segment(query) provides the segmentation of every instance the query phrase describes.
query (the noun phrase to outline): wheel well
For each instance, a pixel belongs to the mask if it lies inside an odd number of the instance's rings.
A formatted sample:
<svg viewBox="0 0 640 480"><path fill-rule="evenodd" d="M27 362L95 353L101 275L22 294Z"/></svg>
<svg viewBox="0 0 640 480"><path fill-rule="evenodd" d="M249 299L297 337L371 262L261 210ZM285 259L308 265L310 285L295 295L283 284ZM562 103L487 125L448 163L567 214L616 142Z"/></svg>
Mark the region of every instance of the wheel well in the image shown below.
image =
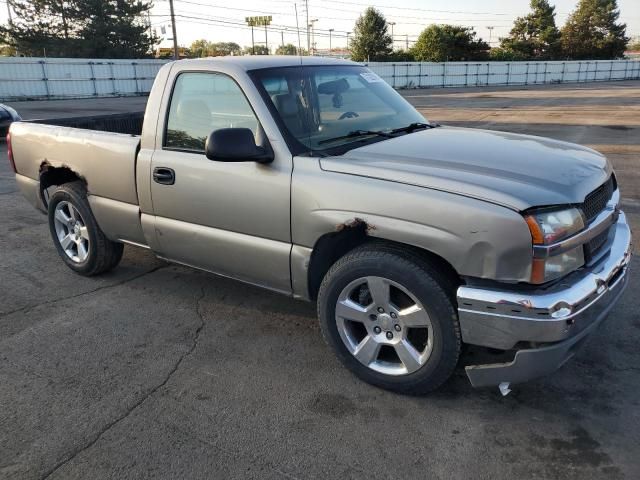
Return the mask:
<svg viewBox="0 0 640 480"><path fill-rule="evenodd" d="M377 244L381 247L394 248L428 263L443 276L448 285L442 286L449 290L447 294L455 296L456 288L462 284L462 280L450 263L441 257L425 249L395 241L368 236L368 225L363 221L357 219L350 224L343 225L339 231L323 235L316 243L312 253L308 270L308 286L310 298L316 300L320 286L326 274L334 263L347 253L355 248L365 244Z"/></svg>
<svg viewBox="0 0 640 480"><path fill-rule="evenodd" d="M75 172L67 167L53 167L47 164L42 164L40 171L40 190L43 203L46 208L48 196L46 193L47 189L52 186L56 186L80 180L84 180Z"/></svg>

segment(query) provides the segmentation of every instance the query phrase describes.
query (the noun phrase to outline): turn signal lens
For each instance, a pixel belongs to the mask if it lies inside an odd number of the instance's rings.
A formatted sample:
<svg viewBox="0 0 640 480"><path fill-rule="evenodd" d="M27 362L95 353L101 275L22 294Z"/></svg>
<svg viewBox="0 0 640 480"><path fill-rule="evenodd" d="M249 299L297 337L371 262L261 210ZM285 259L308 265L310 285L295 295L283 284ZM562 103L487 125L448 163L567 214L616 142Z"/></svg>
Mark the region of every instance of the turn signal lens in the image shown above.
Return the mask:
<svg viewBox="0 0 640 480"><path fill-rule="evenodd" d="M567 238L582 230L585 226L582 214L578 209L574 208L567 208L569 209L555 210L544 209L532 212L525 216L525 220L531 233L533 243L537 245L549 245Z"/></svg>

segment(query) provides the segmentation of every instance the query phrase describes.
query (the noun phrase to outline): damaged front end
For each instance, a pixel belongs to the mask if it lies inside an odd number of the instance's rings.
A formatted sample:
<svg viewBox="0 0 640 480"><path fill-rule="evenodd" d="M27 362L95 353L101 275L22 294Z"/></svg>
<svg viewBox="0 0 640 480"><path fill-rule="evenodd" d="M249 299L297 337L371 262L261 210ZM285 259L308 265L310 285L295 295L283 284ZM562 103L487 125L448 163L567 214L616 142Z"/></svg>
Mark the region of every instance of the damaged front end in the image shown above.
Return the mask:
<svg viewBox="0 0 640 480"><path fill-rule="evenodd" d="M605 318L620 297L628 283L628 267L631 256L631 232L622 212L615 226L615 235L608 255L600 262L590 268L575 272L549 289L524 292L483 288L465 285L457 290L458 309L462 338L465 343L500 350L513 358L504 362L466 366L467 375L473 387L499 386L503 394L508 393L510 384L523 382L552 373L572 357L579 348Z"/></svg>

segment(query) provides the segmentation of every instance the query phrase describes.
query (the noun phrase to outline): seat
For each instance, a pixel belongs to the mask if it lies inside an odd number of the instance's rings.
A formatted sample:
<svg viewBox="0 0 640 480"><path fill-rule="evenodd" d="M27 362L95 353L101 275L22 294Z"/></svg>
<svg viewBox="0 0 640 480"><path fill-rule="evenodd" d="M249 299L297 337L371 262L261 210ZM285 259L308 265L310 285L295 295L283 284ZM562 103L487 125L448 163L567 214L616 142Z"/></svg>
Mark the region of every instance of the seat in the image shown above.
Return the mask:
<svg viewBox="0 0 640 480"><path fill-rule="evenodd" d="M298 95L290 93L278 94L273 96L272 100L277 110L289 131L294 135L299 135L305 133L304 111L302 104Z"/></svg>

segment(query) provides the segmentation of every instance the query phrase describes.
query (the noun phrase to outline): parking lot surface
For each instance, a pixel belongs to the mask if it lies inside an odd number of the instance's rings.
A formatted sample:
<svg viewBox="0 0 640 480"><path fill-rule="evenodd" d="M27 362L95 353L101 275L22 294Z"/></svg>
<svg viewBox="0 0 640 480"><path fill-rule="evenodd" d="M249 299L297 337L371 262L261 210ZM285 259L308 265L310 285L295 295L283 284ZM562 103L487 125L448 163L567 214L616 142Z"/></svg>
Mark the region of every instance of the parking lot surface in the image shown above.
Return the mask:
<svg viewBox="0 0 640 480"><path fill-rule="evenodd" d="M544 379L515 387L512 394L503 398L496 389L471 389L461 368L440 391L425 397L399 396L364 384L342 368L322 341L313 306L201 272L159 262L149 252L127 246L120 266L109 274L89 279L73 274L58 257L50 238L45 216L35 211L18 193L6 157L5 144L0 146L0 478L221 478L341 478L513 479L518 478L591 479L640 479L640 316L635 301L640 295L640 275L634 259L630 288L591 341L563 369ZM430 119L445 124L537 134L589 145L608 155L616 166L625 209L636 232L640 222L640 81L545 87L406 91L402 93ZM141 110L145 98L12 103L27 118L59 117L58 112L86 114ZM462 361L472 361L473 350Z"/></svg>

